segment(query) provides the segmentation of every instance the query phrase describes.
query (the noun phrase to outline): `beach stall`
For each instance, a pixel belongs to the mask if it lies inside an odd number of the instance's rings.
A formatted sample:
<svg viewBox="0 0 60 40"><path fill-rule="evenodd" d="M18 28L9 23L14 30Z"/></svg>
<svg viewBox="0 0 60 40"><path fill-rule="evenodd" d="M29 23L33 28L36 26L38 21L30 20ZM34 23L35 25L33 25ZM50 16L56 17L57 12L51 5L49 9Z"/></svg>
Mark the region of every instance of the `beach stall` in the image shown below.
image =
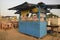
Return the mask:
<svg viewBox="0 0 60 40"><path fill-rule="evenodd" d="M46 15L46 5L43 3L42 2L37 4L33 4L25 2L25 3L22 4L12 8L9 8L9 10L16 10L18 11L14 13L17 14L21 15L19 17L19 29L18 27L19 32L23 33L34 36L40 38L44 37L47 33L47 29L46 26L47 28Z"/></svg>

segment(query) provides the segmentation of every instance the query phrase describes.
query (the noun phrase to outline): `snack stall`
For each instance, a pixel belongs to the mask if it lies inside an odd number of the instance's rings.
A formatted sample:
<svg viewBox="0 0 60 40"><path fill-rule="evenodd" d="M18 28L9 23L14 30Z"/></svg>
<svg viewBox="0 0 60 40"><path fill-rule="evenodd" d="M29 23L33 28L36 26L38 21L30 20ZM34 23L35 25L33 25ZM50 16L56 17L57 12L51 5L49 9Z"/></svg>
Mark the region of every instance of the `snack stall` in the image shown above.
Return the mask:
<svg viewBox="0 0 60 40"><path fill-rule="evenodd" d="M15 7L8 9L11 10L17 10L17 12L16 13L20 15L19 18L19 29L18 27L19 31L20 32L30 35L41 38L45 36L47 34L47 30L46 26L47 28L46 15L46 8L44 8L45 6L44 4L44 7L41 7L40 4L31 4L26 2L22 4Z"/></svg>

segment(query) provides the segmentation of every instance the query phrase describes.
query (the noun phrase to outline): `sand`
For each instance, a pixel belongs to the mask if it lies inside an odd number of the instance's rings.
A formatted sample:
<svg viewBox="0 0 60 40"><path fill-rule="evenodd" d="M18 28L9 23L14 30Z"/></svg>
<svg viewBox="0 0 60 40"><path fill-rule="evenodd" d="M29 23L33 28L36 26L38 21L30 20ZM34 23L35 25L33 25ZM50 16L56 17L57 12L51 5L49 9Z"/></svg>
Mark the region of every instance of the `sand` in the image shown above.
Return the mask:
<svg viewBox="0 0 60 40"><path fill-rule="evenodd" d="M6 30L1 30L0 28L0 40L53 40L51 39L57 40L57 37L54 37L50 35L49 34L44 37L40 39L39 39L35 37L31 36L18 32L19 31L15 29L11 29L4 31ZM59 35L58 33L59 37L60 37L60 33ZM59 39L60 40L60 38Z"/></svg>

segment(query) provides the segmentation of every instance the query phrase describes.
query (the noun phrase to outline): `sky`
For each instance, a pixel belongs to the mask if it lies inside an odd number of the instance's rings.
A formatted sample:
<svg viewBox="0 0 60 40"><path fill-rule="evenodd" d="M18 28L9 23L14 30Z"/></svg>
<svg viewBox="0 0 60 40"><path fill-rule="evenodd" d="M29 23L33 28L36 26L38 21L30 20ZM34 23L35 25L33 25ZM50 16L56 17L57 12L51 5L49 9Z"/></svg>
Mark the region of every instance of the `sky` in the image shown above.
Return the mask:
<svg viewBox="0 0 60 40"><path fill-rule="evenodd" d="M7 10L10 8L21 4L25 2L27 2L37 4L39 2L44 2L46 4L60 4L60 0L0 0L0 15L5 16L18 16L20 15L16 14L13 13L17 11L11 10ZM51 12L59 16L60 16L60 9L52 9Z"/></svg>

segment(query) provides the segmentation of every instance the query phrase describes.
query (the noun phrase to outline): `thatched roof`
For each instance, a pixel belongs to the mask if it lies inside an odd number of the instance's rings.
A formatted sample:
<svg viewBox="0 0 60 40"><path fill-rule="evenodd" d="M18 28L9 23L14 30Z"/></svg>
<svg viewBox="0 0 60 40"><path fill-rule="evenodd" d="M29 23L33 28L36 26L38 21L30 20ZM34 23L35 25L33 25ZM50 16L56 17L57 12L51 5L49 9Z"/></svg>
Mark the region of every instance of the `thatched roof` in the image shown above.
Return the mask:
<svg viewBox="0 0 60 40"><path fill-rule="evenodd" d="M51 13L47 15L47 18L52 18L53 16L58 18L59 16L52 13Z"/></svg>
<svg viewBox="0 0 60 40"><path fill-rule="evenodd" d="M25 2L22 4L8 9L9 10L18 10L22 11L23 10L27 10L35 7L35 4L27 3L29 2Z"/></svg>
<svg viewBox="0 0 60 40"><path fill-rule="evenodd" d="M7 9L10 10L24 10L33 8L39 5L40 7L53 9L60 9L60 5L59 4L53 5L55 4L49 5L44 4L46 3L40 2L36 4L28 3L29 2L25 2L20 5Z"/></svg>
<svg viewBox="0 0 60 40"><path fill-rule="evenodd" d="M41 2L40 2L36 4L28 3L29 2L25 2L20 5L7 9L10 10L16 10L18 11L14 13L17 14L15 13L19 14L21 12L19 11L29 10L33 8L39 7L39 6L47 11L45 12L48 13L51 11L46 9L48 8L52 9L53 8L60 8L60 5L46 5L45 3Z"/></svg>

